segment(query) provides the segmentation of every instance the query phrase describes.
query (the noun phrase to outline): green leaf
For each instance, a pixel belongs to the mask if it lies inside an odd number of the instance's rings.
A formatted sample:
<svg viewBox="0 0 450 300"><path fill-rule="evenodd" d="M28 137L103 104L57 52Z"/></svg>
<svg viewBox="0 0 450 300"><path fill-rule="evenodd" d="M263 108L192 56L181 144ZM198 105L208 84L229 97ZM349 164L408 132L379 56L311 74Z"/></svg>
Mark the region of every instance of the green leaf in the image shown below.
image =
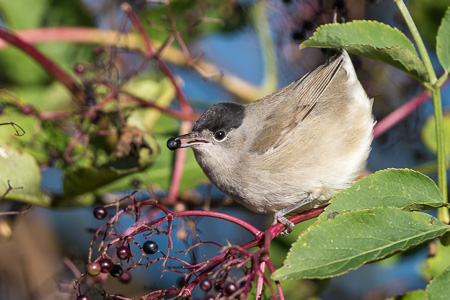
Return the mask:
<svg viewBox="0 0 450 300"><path fill-rule="evenodd" d="M393 253L405 250L412 246L441 235L448 229L448 225L427 214L419 212L409 212L394 208L374 208L372 209L352 211L343 213L323 222L317 222L301 235L296 243L292 247L282 267L275 272L272 277L277 280L282 280L300 278L326 278L339 275L357 268L365 263L381 259Z"/></svg>
<svg viewBox="0 0 450 300"><path fill-rule="evenodd" d="M2 195L8 190L8 182L13 189L6 194L5 199L17 201L25 203L47 207L50 205L50 199L44 195L41 189L41 175L39 167L33 157L29 154L20 152L8 146L2 142L0 145L0 195Z"/></svg>
<svg viewBox="0 0 450 300"><path fill-rule="evenodd" d="M4 126L0 127L0 140L15 148L30 154L32 155L39 165L46 164L50 158L50 154L58 152L61 154L70 143L70 137L65 133L54 123L48 120L38 121L38 119L33 116L21 114L7 109L5 114L0 115L0 123L7 123L12 121L22 128L25 132L25 134L19 138L13 134L16 132L9 126Z"/></svg>
<svg viewBox="0 0 450 300"><path fill-rule="evenodd" d="M386 299L389 300L427 300L428 298L428 296L425 290L417 290L409 292L407 294L393 297Z"/></svg>
<svg viewBox="0 0 450 300"><path fill-rule="evenodd" d="M436 125L434 116L430 116L425 122L422 128L421 133L421 139L425 146L432 152L436 154L437 149L436 132ZM450 114L446 113L443 117L443 125L444 135L449 138L450 134ZM445 153L446 157L450 155L450 139L446 138L444 141Z"/></svg>
<svg viewBox="0 0 450 300"><path fill-rule="evenodd" d="M428 75L424 65L418 56L413 44L402 32L385 24L374 21L354 21L349 23L339 24L327 24L319 27L312 37L302 43L299 48L311 47L332 48L343 48L352 54L363 56L380 61L393 66L405 72L423 82L428 80Z"/></svg>
<svg viewBox="0 0 450 300"><path fill-rule="evenodd" d="M139 130L140 129L126 127L121 132L121 136L120 140L117 144L115 153L108 154L104 149L99 148L89 147L90 152L83 154L87 157L94 157L89 161L90 165L86 165L86 160L78 164L73 164L65 170L64 185L64 199L69 199L97 192L101 187L105 193L105 187L113 182L126 176L144 170L154 163L159 153L159 147L154 137ZM73 206L86 201L78 200L73 203L69 201L60 201L59 206ZM127 188L131 187L128 184Z"/></svg>
<svg viewBox="0 0 450 300"><path fill-rule="evenodd" d="M427 287L426 290L428 294L428 299L433 300L438 300L442 299L443 300L448 299L449 295L450 279L450 267L444 271L444 272L439 275L433 280L430 283Z"/></svg>
<svg viewBox="0 0 450 300"><path fill-rule="evenodd" d="M439 207L446 205L438 188L434 182L428 177L419 172L406 169L387 169L382 170L356 181L352 186L344 190L339 191L330 202L324 213L319 216L319 220L324 220L332 215L352 210L379 207L394 207L406 210L421 210Z"/></svg>
<svg viewBox="0 0 450 300"><path fill-rule="evenodd" d="M169 79L164 77L158 81L152 80L145 78L138 78L128 82L124 88L135 95L153 102L163 107L168 107L174 98L175 96L175 90ZM152 128L162 114L159 110L152 108L142 108L133 111L127 119L127 124L141 129L142 130L148 130Z"/></svg>
<svg viewBox="0 0 450 300"><path fill-rule="evenodd" d="M446 72L450 72L450 6L446 12L442 20L442 22L438 30L436 42L436 51L439 61Z"/></svg>
<svg viewBox="0 0 450 300"><path fill-rule="evenodd" d="M11 30L58 26L92 26L91 17L79 1L61 1L39 0L33 1L31 7L29 1L2 0L0 3L0 11L2 14L2 20L7 28ZM38 83L47 83L50 79L49 75L44 71L38 63L25 54L14 46L0 51L0 68L2 71L2 76L8 79L8 81L26 85ZM92 46L72 43L50 42L34 45L48 57L60 65L61 67L70 72L76 62L85 62L93 57L92 50Z"/></svg>

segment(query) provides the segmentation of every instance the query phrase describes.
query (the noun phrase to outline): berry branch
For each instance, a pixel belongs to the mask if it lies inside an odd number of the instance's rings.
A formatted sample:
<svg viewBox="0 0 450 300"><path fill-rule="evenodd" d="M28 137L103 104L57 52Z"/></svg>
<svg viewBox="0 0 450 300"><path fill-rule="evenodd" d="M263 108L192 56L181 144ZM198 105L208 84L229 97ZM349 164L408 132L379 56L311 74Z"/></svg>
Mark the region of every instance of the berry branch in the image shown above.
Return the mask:
<svg viewBox="0 0 450 300"><path fill-rule="evenodd" d="M252 289L252 282L257 283L257 294L261 296L264 292L264 286L274 299L284 299L280 284L271 280L266 270L266 266L269 274L275 271L270 259L270 242L284 230L283 224L273 225L263 232L242 220L222 213L210 211L193 211L173 212L153 199L136 201L134 192L112 204L102 207L97 207L94 211L94 215L100 219L105 218L107 207L116 207L116 212L108 221L97 229L92 240L89 252L89 262L84 273L78 278L75 288L80 290L80 286L85 280L87 275L96 276L101 273L109 273L113 276L118 277L122 276L124 270L128 272L133 269L142 267L147 268L158 262L162 262L163 273L170 272L183 275L184 283L178 288L174 287L154 290L143 296L129 298L117 296L117 299L147 299L173 295L171 299L192 297L193 290L198 286L204 291L209 292L214 283L218 290L217 296L231 299L240 294L247 296ZM198 234L192 235L193 242L184 249L176 251L175 254L192 254L195 259L194 250L199 249L207 245L215 245L218 251L216 256L199 261L180 258L172 255L174 244L173 237L174 231L182 229L182 223L175 223L176 219L194 218L194 223L196 217L207 217L225 220L235 224L245 229L253 235L253 239L240 245L224 245L212 240L200 240ZM318 208L289 218L291 222L298 223L313 218L323 212L323 208ZM122 231L114 224L119 224L122 218L134 214L133 230L126 230ZM167 243L163 252L153 238L163 235L167 237ZM155 218L144 222L141 219L144 215L156 211ZM240 278L234 279L231 270L242 270L243 274ZM145 238L145 242L138 243L139 237ZM121 206L126 200L132 203ZM260 249L250 251L254 246ZM92 261L94 253L98 256ZM94 249L98 243L98 248Z"/></svg>
<svg viewBox="0 0 450 300"><path fill-rule="evenodd" d="M76 102L78 105L82 105L85 101L85 94L81 86L68 74L55 63L42 53L35 47L14 34L8 31L4 28L0 27L0 38L13 45L28 55L41 65L46 71L54 77L58 79L61 83L65 85L70 92L75 96Z"/></svg>
<svg viewBox="0 0 450 300"><path fill-rule="evenodd" d="M24 129L17 124L13 122L8 122L6 123L0 123L0 126L11 125L11 126L15 131L15 136L21 136L25 135L25 133Z"/></svg>

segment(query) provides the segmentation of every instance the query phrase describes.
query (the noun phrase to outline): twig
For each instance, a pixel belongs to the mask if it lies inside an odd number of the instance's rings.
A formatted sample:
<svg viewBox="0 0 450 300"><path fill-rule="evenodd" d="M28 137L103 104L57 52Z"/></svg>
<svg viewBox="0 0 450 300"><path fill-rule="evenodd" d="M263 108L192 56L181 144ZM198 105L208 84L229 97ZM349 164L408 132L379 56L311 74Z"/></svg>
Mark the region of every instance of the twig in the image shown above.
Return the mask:
<svg viewBox="0 0 450 300"><path fill-rule="evenodd" d="M174 74L165 61L164 61L157 55L154 47L150 39L146 33L139 19L128 3L124 3L121 8L126 12L133 24L141 35L147 48L146 58L156 60L160 69L172 83L175 89L176 94L181 110L181 115L187 117L192 117L193 111L191 107ZM183 167L186 155L186 149L180 149L176 154L174 170L171 182L171 187L168 196L170 202L175 203L181 181ZM181 131L191 127L191 122L183 121L181 125ZM166 4L169 8L171 3L167 0Z"/></svg>
<svg viewBox="0 0 450 300"><path fill-rule="evenodd" d="M99 250L100 255L95 261L107 256L108 249L127 243L133 244L140 249L142 254L138 261L129 266L128 270L139 267L148 267L157 262L162 262L163 272L169 271L184 275L187 283L179 289L171 288L152 292L142 297L149 299L158 295L177 295L172 299L187 297L191 297L192 290L203 280L208 277L215 280L224 283L232 268L246 268L245 275L236 282L239 287L235 294L227 295L231 297L238 294L248 295L251 281L257 282L257 295L262 296L263 292L263 286L266 285L274 299L284 299L279 281L275 282L276 291L272 286L269 276L265 272L266 267L271 273L275 271L270 260L269 251L271 242L285 227L280 224L275 225L263 232L244 221L229 215L208 211L193 211L173 212L153 200L134 201L134 193L107 206L117 206L126 199L131 199L132 203L121 209L117 210L115 215L105 224L96 231L89 250L89 263L92 257L94 244L101 238ZM222 249L217 256L198 262L193 263L174 256L170 255L173 245L172 239L173 221L178 218L185 218L188 217L208 217L222 219L236 224L252 233L254 237L252 240L240 245L233 245L223 246L213 241L199 241L176 254L187 253L204 245L211 244ZM137 216L142 216L142 210L147 205L162 212L166 215L143 223L139 218L134 219L137 226L133 226L133 230L125 230L126 234L115 232L113 225L118 222L121 215L126 212L135 212ZM152 259L147 255L141 245L133 239L138 235L142 235L147 239L153 236L164 235L168 238L167 252L159 251L160 256ZM320 208L297 215L289 218L292 222L297 223L314 217L324 210ZM169 261L181 264L181 268L172 268L168 263ZM253 252L249 249L259 246L259 250ZM245 267L249 263L249 268Z"/></svg>
<svg viewBox="0 0 450 300"><path fill-rule="evenodd" d="M84 91L81 86L79 86L69 74L68 74L55 63L42 53L36 48L32 45L10 32L5 29L0 27L0 38L15 46L22 51L32 58L48 72L51 76L60 81L75 97L77 105L82 105L85 101L85 95Z"/></svg>
<svg viewBox="0 0 450 300"><path fill-rule="evenodd" d="M16 133L14 134L17 136L21 136L25 135L25 130L17 124L13 122L8 122L4 123L0 123L0 126L6 125L10 125L12 126ZM18 128L23 132L19 133Z"/></svg>
<svg viewBox="0 0 450 300"><path fill-rule="evenodd" d="M404 119L410 114L418 109L422 105L431 99L431 93L429 90L425 90L395 110L387 116L378 122L374 129L374 137L377 138L391 128ZM445 83L442 86L442 90L450 81L450 79L447 79Z"/></svg>

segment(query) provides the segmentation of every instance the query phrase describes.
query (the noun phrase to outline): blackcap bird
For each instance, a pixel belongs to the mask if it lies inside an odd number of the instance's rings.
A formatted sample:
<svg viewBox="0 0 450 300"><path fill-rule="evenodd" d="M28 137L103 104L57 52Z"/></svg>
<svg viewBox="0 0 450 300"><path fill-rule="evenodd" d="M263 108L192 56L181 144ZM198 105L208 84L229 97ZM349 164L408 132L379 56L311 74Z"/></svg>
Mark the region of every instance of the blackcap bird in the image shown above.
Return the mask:
<svg viewBox="0 0 450 300"><path fill-rule="evenodd" d="M195 123L191 132L168 140L167 146L172 150L189 147L193 149L197 161L212 183L222 191L254 212L270 214L274 214L274 223L281 222L286 226L288 232L292 231L294 224L285 218L286 214L315 207L329 200L338 190L346 187L356 179L365 166L373 136L374 119L372 113L372 103L358 80L352 63L346 51L342 51L328 62L289 85L273 93L247 105L232 103L219 103L207 110ZM190 141L181 143L182 138Z"/></svg>

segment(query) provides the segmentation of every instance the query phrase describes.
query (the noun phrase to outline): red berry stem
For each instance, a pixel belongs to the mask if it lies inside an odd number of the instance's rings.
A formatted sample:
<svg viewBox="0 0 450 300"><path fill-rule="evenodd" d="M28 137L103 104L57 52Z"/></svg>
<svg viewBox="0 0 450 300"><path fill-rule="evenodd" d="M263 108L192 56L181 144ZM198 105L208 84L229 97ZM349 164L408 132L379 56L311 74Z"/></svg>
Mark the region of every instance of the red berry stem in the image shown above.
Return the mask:
<svg viewBox="0 0 450 300"><path fill-rule="evenodd" d="M52 76L61 82L75 97L78 105L82 105L85 101L85 94L83 88L67 73L51 60L32 45L4 28L0 27L0 38L13 45L19 49L24 52L36 61L40 65Z"/></svg>

